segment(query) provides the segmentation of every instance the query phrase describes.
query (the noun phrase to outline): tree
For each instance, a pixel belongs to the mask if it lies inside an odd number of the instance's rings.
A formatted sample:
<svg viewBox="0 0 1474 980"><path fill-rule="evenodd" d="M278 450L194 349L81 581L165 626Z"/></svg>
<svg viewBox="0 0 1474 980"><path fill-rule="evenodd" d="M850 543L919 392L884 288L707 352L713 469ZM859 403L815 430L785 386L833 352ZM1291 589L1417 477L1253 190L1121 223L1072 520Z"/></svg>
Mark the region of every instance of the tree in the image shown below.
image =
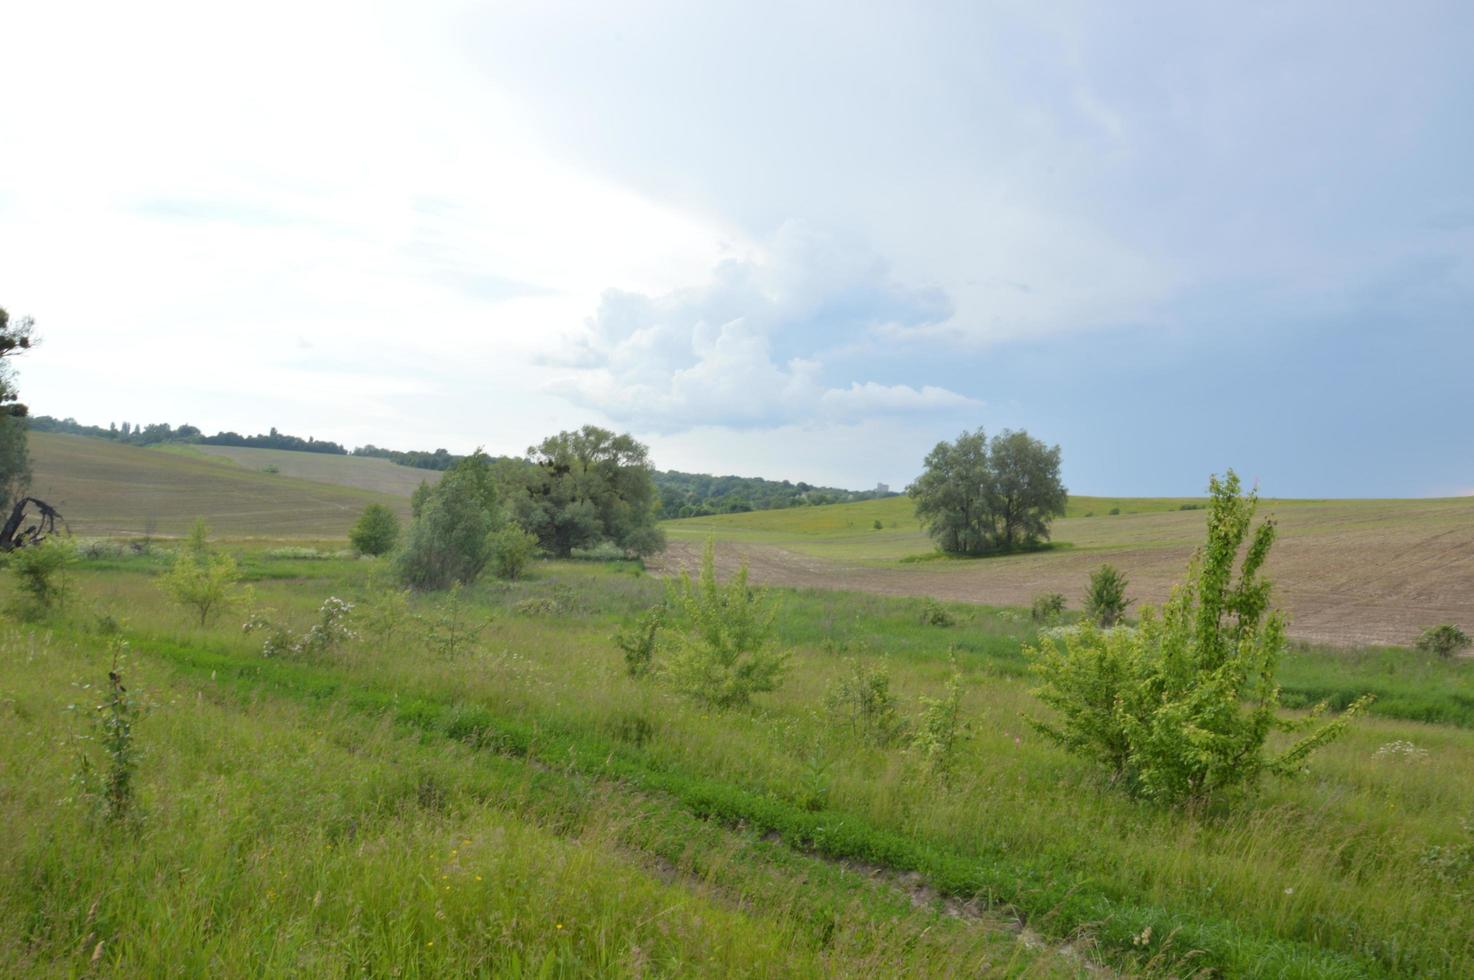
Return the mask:
<svg viewBox="0 0 1474 980"><path fill-rule="evenodd" d="M170 597L196 614L201 628L207 625L211 617L241 600L242 595L237 586L239 576L236 562L227 554L214 552L208 541L208 529L202 519L197 519L187 540L177 553L169 572L162 579L161 586Z"/></svg>
<svg viewBox="0 0 1474 980"><path fill-rule="evenodd" d="M396 557L395 568L400 580L406 585L422 589L445 589L454 583L469 584L481 574L493 553L492 534L501 527L505 519L493 478L491 459L479 449L446 472L440 482L417 493L416 510L407 534L405 546Z"/></svg>
<svg viewBox="0 0 1474 980"><path fill-rule="evenodd" d="M770 646L775 610L762 594L749 586L746 565L723 586L717 583L714 568L714 546L709 540L704 551L699 579L693 582L688 572L668 584L667 606L671 613L671 642L664 671L676 689L699 702L715 708L729 708L748 705L753 694L776 690L788 665L788 654Z"/></svg>
<svg viewBox="0 0 1474 980"><path fill-rule="evenodd" d="M607 541L633 554L651 554L664 548L664 535L655 525L658 502L647 448L627 434L618 435L599 427L585 426L579 430L561 432L528 449L526 464L513 464L499 469L516 522L537 536L543 549L558 557L569 557L574 549L589 548Z"/></svg>
<svg viewBox="0 0 1474 980"><path fill-rule="evenodd" d="M1067 493L1060 479L1060 447L1049 448L1022 432L1003 431L989 442L981 428L962 433L954 443L940 442L925 459L925 471L907 490L916 502L916 514L944 552L974 555L1036 547L1049 536L1049 520L1064 513Z"/></svg>
<svg viewBox="0 0 1474 980"><path fill-rule="evenodd" d="M1212 479L1208 544L1191 559L1187 578L1160 612L1145 607L1137 629L1103 631L1091 622L1034 650L1036 672L1043 682L1036 695L1056 711L1055 719L1031 721L1037 730L1066 749L1104 764L1113 779L1138 796L1169 804L1201 804L1227 792L1249 786L1264 773L1294 774L1312 751L1339 735L1371 699L1362 697L1338 718L1316 727L1323 705L1302 722L1280 719L1277 668L1287 644L1282 615L1269 611L1270 584L1258 577L1274 539L1274 522L1264 521L1249 538L1258 496L1241 496L1239 478L1230 470L1224 480ZM1266 755L1266 739L1273 730L1310 730L1276 757Z"/></svg>
<svg viewBox="0 0 1474 980"><path fill-rule="evenodd" d="M27 406L18 402L18 394L8 359L29 350L32 345L33 320L26 316L13 321L5 308L0 308L0 513L8 512L14 502L24 495L29 485L30 471L24 419L28 413Z"/></svg>
<svg viewBox="0 0 1474 980"><path fill-rule="evenodd" d="M1091 575L1084 601L1085 616L1104 629L1114 627L1123 619L1127 607L1134 601L1126 598L1126 589L1129 583L1123 574L1110 564L1103 564Z"/></svg>
<svg viewBox="0 0 1474 980"><path fill-rule="evenodd" d="M361 554L375 556L389 553L398 541L400 530L400 520L389 507L381 504L369 504L348 536L352 547Z"/></svg>
<svg viewBox="0 0 1474 980"><path fill-rule="evenodd" d="M509 522L491 536L491 563L495 577L505 580L515 580L522 577L536 553L538 542L536 536Z"/></svg>

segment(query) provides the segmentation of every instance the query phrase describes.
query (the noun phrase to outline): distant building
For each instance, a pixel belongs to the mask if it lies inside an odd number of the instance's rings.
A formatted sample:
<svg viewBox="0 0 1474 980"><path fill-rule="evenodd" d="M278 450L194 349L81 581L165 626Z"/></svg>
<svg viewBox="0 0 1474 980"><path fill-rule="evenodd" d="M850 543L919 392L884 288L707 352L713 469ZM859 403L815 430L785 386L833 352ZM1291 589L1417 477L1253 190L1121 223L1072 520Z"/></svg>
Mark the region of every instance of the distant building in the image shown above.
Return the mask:
<svg viewBox="0 0 1474 980"><path fill-rule="evenodd" d="M882 482L878 482L875 491L879 495L890 494L890 487L886 484Z"/></svg>

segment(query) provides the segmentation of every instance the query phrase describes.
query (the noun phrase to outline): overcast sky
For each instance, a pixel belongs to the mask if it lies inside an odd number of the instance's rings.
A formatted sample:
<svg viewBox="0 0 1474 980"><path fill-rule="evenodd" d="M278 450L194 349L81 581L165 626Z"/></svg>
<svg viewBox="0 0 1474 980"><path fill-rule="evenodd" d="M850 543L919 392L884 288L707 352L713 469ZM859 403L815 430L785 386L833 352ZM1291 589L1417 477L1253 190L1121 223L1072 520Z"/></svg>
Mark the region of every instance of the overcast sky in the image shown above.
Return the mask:
<svg viewBox="0 0 1474 980"><path fill-rule="evenodd" d="M1427 3L644 3L256 2L2 3L0 11L0 306L35 317L43 345L18 362L22 395L35 411L94 423L166 421L254 433L269 428L356 444L516 453L548 433L590 422L636 433L662 468L758 475L856 487L909 482L930 446L965 429L1016 427L1062 447L1066 482L1075 493L1192 494L1229 465L1276 497L1474 494L1474 3Z"/></svg>

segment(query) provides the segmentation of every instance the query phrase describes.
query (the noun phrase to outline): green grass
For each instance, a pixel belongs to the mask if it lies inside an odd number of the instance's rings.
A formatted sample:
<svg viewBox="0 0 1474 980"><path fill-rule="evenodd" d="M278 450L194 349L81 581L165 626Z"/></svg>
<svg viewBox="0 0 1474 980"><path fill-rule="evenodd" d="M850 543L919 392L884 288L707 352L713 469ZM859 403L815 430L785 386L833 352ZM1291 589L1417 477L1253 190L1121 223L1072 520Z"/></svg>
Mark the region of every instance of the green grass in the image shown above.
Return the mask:
<svg viewBox="0 0 1474 980"><path fill-rule="evenodd" d="M625 675L608 634L659 596L661 585L633 568L570 562L540 566L533 581L473 589L473 606L493 622L474 648L452 658L431 653L412 630L383 645L366 638L315 661L264 659L235 616L201 632L160 597L158 560L142 557L81 567L72 611L38 631L10 624L1 630L0 739L20 750L0 756L0 819L23 832L0 839L0 973L80 973L99 940L104 963L120 972L483 973L581 975L703 973L919 975L1076 970L1073 960L1016 944L1001 919L1015 915L1055 944L1074 939L1125 971L1203 968L1256 976L1468 975L1474 964L1474 916L1463 897L1469 882L1436 877L1424 859L1431 847L1461 844L1460 817L1474 811L1474 730L1385 718L1362 719L1299 780L1267 782L1258 796L1200 817L1138 805L1032 734L1024 645L1034 629L1019 611L955 604L956 626L923 626L918 600L818 591L778 591L780 640L796 653L790 678L752 711L714 714ZM137 833L95 832L70 794L71 753L55 750L77 727L78 682L101 678L105 640L92 626L103 612L122 618L134 649L129 681L158 705L141 723L143 814ZM860 744L818 708L850 656L884 659L905 713L942 689L953 657L965 675L964 711L973 732L951 784L928 782L908 752ZM1468 689L1459 666L1383 649L1341 661L1314 650L1294 653L1284 671L1292 690L1330 681L1437 700ZM291 577L272 577L273 561L247 551L258 601L300 630L328 594L370 601L380 587L381 562L281 561ZM932 893L994 910L975 921L939 915ZM1412 741L1424 755L1376 754L1393 740ZM547 616L516 611L529 596L553 601ZM436 601L424 596L413 607L433 618Z"/></svg>

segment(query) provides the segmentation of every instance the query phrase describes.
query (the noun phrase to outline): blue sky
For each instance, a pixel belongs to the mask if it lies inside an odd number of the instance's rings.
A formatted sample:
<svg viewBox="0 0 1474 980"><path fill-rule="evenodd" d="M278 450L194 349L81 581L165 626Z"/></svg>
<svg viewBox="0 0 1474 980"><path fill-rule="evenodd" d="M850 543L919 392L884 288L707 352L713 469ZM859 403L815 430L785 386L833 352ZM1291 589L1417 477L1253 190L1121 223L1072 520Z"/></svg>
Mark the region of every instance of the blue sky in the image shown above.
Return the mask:
<svg viewBox="0 0 1474 980"><path fill-rule="evenodd" d="M36 411L100 421L188 421L206 428L279 429L347 442L517 452L550 431L594 421L649 441L659 466L859 485L907 483L930 446L967 428L1022 428L1062 448L1067 485L1080 493L1185 494L1231 465L1276 497L1474 493L1474 63L1470 4L395 4L269 2L226 12L178 2L7 12L0 53L24 87L0 98L0 304L35 316L46 343L22 362L22 390Z"/></svg>

